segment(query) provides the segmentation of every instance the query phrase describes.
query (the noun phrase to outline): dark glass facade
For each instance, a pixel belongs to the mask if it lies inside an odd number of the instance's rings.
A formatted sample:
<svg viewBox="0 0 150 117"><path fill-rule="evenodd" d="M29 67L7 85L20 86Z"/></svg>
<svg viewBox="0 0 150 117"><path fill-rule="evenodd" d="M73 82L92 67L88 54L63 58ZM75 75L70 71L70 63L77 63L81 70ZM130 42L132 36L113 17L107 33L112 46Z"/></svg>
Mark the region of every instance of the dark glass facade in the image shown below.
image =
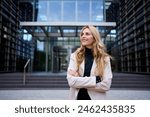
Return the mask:
<svg viewBox="0 0 150 117"><path fill-rule="evenodd" d="M117 37L115 42L111 49L112 54L116 57L116 70L118 70L122 72L126 72L145 73L149 73L150 71L150 60L149 62L150 54L150 1L148 0L120 0L119 2L118 0L119 8L119 19L117 22Z"/></svg>
<svg viewBox="0 0 150 117"><path fill-rule="evenodd" d="M31 57L30 48L31 50L30 43L23 40L21 34L20 36L19 23L20 19L19 10L19 5L18 1L14 0L1 0L0 3L0 72L10 72L23 71L23 67L27 59Z"/></svg>
<svg viewBox="0 0 150 117"><path fill-rule="evenodd" d="M23 38L22 31L19 25L20 19L20 17L19 2L15 0L1 0L0 3L0 57L0 72L18 72L23 71L24 66L27 60L31 58L32 58L32 54L31 49L32 51L32 45L30 41L27 41L23 40L24 36Z"/></svg>

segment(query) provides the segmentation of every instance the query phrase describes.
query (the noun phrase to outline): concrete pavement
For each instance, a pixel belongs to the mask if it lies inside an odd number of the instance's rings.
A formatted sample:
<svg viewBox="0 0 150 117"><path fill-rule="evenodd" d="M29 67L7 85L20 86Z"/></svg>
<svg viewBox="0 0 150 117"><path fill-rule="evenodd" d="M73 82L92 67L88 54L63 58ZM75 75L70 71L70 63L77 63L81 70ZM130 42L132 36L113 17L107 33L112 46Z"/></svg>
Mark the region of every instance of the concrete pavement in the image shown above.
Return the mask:
<svg viewBox="0 0 150 117"><path fill-rule="evenodd" d="M66 100L68 99L68 95L69 91L68 89L62 90L53 90L49 89L43 90L45 89L39 90L27 90L21 89L23 90L0 90L0 100ZM150 91L148 90L121 90L111 89L111 90L107 92L107 96L106 100L150 100Z"/></svg>

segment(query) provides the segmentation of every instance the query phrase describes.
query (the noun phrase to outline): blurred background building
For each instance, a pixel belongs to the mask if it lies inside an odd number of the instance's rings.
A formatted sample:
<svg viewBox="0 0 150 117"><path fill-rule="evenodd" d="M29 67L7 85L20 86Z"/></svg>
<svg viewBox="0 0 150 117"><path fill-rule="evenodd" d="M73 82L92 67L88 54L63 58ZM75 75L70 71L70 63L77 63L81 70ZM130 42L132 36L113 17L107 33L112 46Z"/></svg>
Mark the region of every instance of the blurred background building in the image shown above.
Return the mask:
<svg viewBox="0 0 150 117"><path fill-rule="evenodd" d="M150 55L150 1L146 0L1 0L0 3L0 72L22 72L27 61L30 60L29 70L33 72L52 72L56 73L61 72L65 72L67 68L70 54L78 47L80 46L79 37L79 33L82 27L89 24L96 26L100 33L103 41L106 45L109 53L114 57L112 64L113 71L120 72L150 73L150 60L149 62Z"/></svg>
<svg viewBox="0 0 150 117"><path fill-rule="evenodd" d="M117 11L118 16L115 20L117 24L116 29L117 30L116 37L114 44L113 43L111 47L111 51L112 55L114 55L116 59L116 64L115 64L117 72L118 71L124 72L139 73L150 73L150 1L148 0L114 0L114 5L112 4L110 8L114 10L115 5L119 6L118 13ZM114 13L115 11L112 14Z"/></svg>

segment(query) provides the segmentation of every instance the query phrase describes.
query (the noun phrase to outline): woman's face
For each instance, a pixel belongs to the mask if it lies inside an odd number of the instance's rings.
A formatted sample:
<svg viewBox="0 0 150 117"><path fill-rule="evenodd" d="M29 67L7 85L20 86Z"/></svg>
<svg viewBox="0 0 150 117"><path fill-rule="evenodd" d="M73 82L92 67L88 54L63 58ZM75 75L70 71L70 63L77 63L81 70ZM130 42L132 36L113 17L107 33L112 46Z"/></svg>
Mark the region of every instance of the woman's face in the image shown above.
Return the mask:
<svg viewBox="0 0 150 117"><path fill-rule="evenodd" d="M93 47L94 39L92 34L88 28L86 28L86 30L85 28L81 34L80 40L82 45L88 48L92 48Z"/></svg>

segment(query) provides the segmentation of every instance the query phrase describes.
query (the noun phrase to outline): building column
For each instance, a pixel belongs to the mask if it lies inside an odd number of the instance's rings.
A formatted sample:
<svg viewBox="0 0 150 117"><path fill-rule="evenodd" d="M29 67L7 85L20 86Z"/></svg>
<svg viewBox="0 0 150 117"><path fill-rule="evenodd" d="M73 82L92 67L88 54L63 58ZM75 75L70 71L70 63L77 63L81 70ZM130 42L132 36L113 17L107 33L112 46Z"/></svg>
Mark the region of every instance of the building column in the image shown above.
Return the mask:
<svg viewBox="0 0 150 117"><path fill-rule="evenodd" d="M34 54L35 42L36 38L34 37L32 37L32 40L31 49L32 47L31 51L31 55L30 60L31 58L30 64L31 62L30 67L30 72L33 72L33 69L34 65L33 67L34 63L34 56L35 52Z"/></svg>
<svg viewBox="0 0 150 117"><path fill-rule="evenodd" d="M72 52L72 48L70 47L68 47L67 52L67 62L69 63L70 56Z"/></svg>
<svg viewBox="0 0 150 117"><path fill-rule="evenodd" d="M148 53L148 33L145 32L148 32L147 25L148 24L144 24L144 28L145 34L144 33L145 41L145 52L146 66L146 71L144 72L148 72L146 73L150 72L149 70L149 66ZM144 18L144 22L147 22L147 18L145 16ZM146 14L146 10L144 8L144 14Z"/></svg>
<svg viewBox="0 0 150 117"><path fill-rule="evenodd" d="M45 47L46 45L45 50L46 54L45 61L45 71L48 72L48 57L49 47L48 42L48 38L46 36L45 41L46 39L45 44L46 42Z"/></svg>

